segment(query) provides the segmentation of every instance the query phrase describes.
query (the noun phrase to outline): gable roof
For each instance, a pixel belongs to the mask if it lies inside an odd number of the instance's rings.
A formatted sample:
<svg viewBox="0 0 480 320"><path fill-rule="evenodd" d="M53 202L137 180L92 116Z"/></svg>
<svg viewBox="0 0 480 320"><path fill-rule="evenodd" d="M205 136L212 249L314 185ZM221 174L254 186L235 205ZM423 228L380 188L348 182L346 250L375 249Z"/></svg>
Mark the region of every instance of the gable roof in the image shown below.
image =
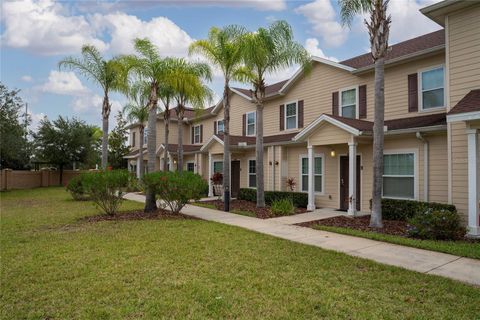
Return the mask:
<svg viewBox="0 0 480 320"><path fill-rule="evenodd" d="M448 115L463 113L470 112L480 111L480 89L474 89L476 90L472 90L466 95L449 111Z"/></svg>
<svg viewBox="0 0 480 320"><path fill-rule="evenodd" d="M185 145L184 143L183 148L184 153L194 153L200 150L202 146L200 145ZM167 149L169 153L176 154L178 150L178 144L168 144L168 148ZM165 146L163 143L158 147L158 148L156 152L158 155L160 152L160 150L164 150Z"/></svg>

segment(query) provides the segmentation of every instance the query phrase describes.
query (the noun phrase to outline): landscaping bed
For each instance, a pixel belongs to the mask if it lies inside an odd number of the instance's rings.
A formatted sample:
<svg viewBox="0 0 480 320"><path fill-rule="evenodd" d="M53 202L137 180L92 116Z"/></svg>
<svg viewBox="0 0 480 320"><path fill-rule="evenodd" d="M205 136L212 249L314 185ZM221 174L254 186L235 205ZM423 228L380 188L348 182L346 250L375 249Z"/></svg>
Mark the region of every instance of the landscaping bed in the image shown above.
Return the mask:
<svg viewBox="0 0 480 320"><path fill-rule="evenodd" d="M263 208L257 208L255 202L244 200L231 200L230 205L230 212L238 214L250 216L255 217L262 219L274 218L279 216L272 213L270 206L266 206ZM222 200L209 200L207 201L197 202L193 204L200 206L211 208L224 211L224 205ZM299 214L307 212L306 208L295 208L294 214Z"/></svg>
<svg viewBox="0 0 480 320"><path fill-rule="evenodd" d="M174 214L170 211L162 209L158 209L156 212L146 213L142 210L137 210L124 212L120 212L115 215L107 215L103 214L101 215L89 216L79 219L79 221L93 222L106 221L117 221L140 220L148 220L171 219L197 219L197 218L181 214Z"/></svg>

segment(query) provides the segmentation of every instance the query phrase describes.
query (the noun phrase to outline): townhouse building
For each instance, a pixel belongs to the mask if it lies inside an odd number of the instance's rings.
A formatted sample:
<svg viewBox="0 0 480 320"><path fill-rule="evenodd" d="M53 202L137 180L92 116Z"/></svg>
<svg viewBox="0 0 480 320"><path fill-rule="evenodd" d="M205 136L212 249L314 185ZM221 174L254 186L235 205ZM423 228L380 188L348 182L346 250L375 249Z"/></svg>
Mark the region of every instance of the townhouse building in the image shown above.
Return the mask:
<svg viewBox="0 0 480 320"><path fill-rule="evenodd" d="M480 236L479 216L480 194L480 151L479 140L480 118L480 2L447 0L425 8L421 12L442 26L441 30L390 46L385 63L385 131L383 197L455 204L472 236ZM353 216L358 211L369 212L372 189L372 139L374 95L374 64L369 53L338 62L312 56L313 68L308 75L300 70L289 79L267 86L264 113L264 151L265 190L287 190L286 180L293 177L297 183L295 191L308 193L308 210L323 207L345 210ZM157 123L157 169L162 168L164 152L168 155L169 169L176 168L177 134L183 134L185 168L201 175L210 182L209 194L214 195L210 179L214 172L223 172L223 108L220 100L215 106L199 111L188 109L185 115L185 131L178 133L176 111L171 111L172 119L168 146L163 145L164 137L163 114L159 115ZM255 142L256 118L250 90L243 88L231 88L231 189L233 197L237 196L240 188L256 188ZM136 170L138 159L138 144L147 142L145 137L139 137L138 124L130 127L132 152L128 156L130 170Z"/></svg>

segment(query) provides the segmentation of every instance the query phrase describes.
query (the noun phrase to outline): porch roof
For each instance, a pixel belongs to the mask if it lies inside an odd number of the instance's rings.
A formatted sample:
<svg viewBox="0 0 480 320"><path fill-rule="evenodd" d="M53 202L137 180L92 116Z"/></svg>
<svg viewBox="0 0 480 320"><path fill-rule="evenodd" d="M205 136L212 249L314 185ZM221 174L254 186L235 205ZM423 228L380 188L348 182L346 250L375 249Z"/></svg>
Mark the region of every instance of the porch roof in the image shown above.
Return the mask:
<svg viewBox="0 0 480 320"><path fill-rule="evenodd" d="M122 158L129 159L136 159L139 155L139 149L135 150L134 150L130 152ZM145 148L143 151L143 154L146 154L147 152L147 151Z"/></svg>
<svg viewBox="0 0 480 320"><path fill-rule="evenodd" d="M200 145L192 145L184 144L183 147L184 153L194 153L200 151L200 150L202 146ZM168 148L167 149L169 153L176 154L178 150L178 144L168 144ZM161 144L157 150L157 154L161 153L160 152L160 150L164 150L165 146L164 144Z"/></svg>
<svg viewBox="0 0 480 320"><path fill-rule="evenodd" d="M449 122L455 121L472 120L480 118L480 89L472 90L461 99L447 114Z"/></svg>

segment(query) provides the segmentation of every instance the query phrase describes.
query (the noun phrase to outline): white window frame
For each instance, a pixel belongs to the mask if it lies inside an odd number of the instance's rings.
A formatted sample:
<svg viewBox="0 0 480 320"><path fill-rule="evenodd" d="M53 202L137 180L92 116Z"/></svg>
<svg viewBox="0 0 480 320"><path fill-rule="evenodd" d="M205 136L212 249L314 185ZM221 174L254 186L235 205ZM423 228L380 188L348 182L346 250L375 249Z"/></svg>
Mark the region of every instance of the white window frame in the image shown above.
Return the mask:
<svg viewBox="0 0 480 320"><path fill-rule="evenodd" d="M353 119L359 119L359 87L357 84L356 86L346 87L348 88L343 88L339 90L339 115L343 117L343 109L342 96L342 92L348 91L354 89L355 89L355 94L355 118Z"/></svg>
<svg viewBox="0 0 480 320"><path fill-rule="evenodd" d="M195 162L193 161L187 161L185 164L185 171L188 171L188 166L189 164L193 164L193 166L194 170L191 172L195 172Z"/></svg>
<svg viewBox="0 0 480 320"><path fill-rule="evenodd" d="M246 136L255 136L256 134L256 111L246 112L245 123L245 132ZM253 134L248 134L248 115L250 114L254 114L254 121L253 125L254 127Z"/></svg>
<svg viewBox="0 0 480 320"><path fill-rule="evenodd" d="M314 155L314 159L317 158L321 158L322 160L322 174L317 174L316 175L314 171L314 177L320 175L321 175L322 179L322 192L314 191L315 195L324 195L325 193L325 158L324 153L315 153ZM308 154L302 154L300 155L299 156L299 192L308 193L308 189L306 190L302 190L303 183L302 185L303 179L302 181L303 176L307 176L308 179L308 171L307 169L307 174L302 174L302 159L306 158L308 163Z"/></svg>
<svg viewBox="0 0 480 320"><path fill-rule="evenodd" d="M383 179L384 175L382 172L382 198L388 199L409 200L414 200L418 201L419 199L418 192L419 188L418 169L418 149L389 149L384 151L384 155L405 154L409 154L409 153L414 155L414 172L413 176L414 180L414 198L396 197L383 196ZM400 175L387 175L387 177L410 177L404 175L398 176Z"/></svg>
<svg viewBox="0 0 480 320"><path fill-rule="evenodd" d="M222 163L222 171L220 172L223 176L224 167L223 169L223 161L221 160L216 160L212 161L212 174L216 173L215 172L215 163Z"/></svg>
<svg viewBox="0 0 480 320"><path fill-rule="evenodd" d="M193 133L194 131L193 138L193 144L197 144L201 143L201 130L200 125L194 125L193 128ZM197 134L196 131L197 127L198 129L198 135ZM198 136L198 141L196 140L197 136Z"/></svg>
<svg viewBox="0 0 480 320"><path fill-rule="evenodd" d="M224 119L218 119L220 120L216 120L216 129L217 133L216 131L217 134L221 132L222 132L223 134L224 130L224 123L225 125ZM222 122L223 124L223 130L221 131L219 129L219 123Z"/></svg>
<svg viewBox="0 0 480 320"><path fill-rule="evenodd" d="M433 66L427 68L419 69L417 73L418 84L418 99L419 111L422 112L428 112L440 110L446 108L446 71L444 63L439 65ZM423 106L423 101L422 78L422 74L425 72L431 71L439 68L443 68L443 79L444 81L443 90L444 96L443 94L444 105L442 106L435 107L424 109ZM438 88L427 90L429 91L437 89L440 89L440 87Z"/></svg>
<svg viewBox="0 0 480 320"><path fill-rule="evenodd" d="M285 131L298 129L298 123L299 119L298 110L298 100L294 101L291 101L284 104L284 125ZM296 113L295 114L296 120L295 127L293 128L287 128L287 105L289 105L290 104L295 104ZM294 116L289 116L292 117Z"/></svg>
<svg viewBox="0 0 480 320"><path fill-rule="evenodd" d="M255 168L256 168L256 158L251 158L247 159L247 166L246 170L247 174L247 187L251 189L256 189L256 187L251 187L250 184L250 176L255 176L255 180L257 174L256 169L255 170L255 174L250 173L249 169L250 167L250 161L255 161Z"/></svg>

